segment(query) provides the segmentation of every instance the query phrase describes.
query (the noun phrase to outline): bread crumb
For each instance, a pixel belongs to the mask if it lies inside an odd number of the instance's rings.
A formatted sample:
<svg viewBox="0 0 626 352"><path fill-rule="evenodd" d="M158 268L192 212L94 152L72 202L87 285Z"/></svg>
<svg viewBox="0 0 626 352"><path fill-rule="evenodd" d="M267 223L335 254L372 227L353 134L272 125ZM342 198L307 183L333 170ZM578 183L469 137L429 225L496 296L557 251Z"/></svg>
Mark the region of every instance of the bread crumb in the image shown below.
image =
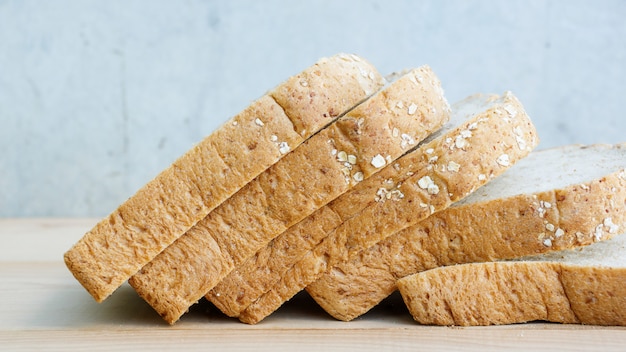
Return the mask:
<svg viewBox="0 0 626 352"><path fill-rule="evenodd" d="M388 192L386 188L379 188L377 191L375 199L375 201L380 202L384 202L382 201L386 200L386 196L387 192Z"/></svg>
<svg viewBox="0 0 626 352"><path fill-rule="evenodd" d="M467 145L467 143L465 139L462 135L460 135L455 138L454 146L457 148L462 149Z"/></svg>
<svg viewBox="0 0 626 352"><path fill-rule="evenodd" d="M337 160L341 162L345 162L348 161L348 156L346 152L344 151L339 151L337 154Z"/></svg>
<svg viewBox="0 0 626 352"><path fill-rule="evenodd" d="M289 152L290 151L290 147L287 142L281 142L279 145L279 151L281 154L285 154Z"/></svg>
<svg viewBox="0 0 626 352"><path fill-rule="evenodd" d="M472 132L469 130L463 130L460 132L460 136L465 139L472 137Z"/></svg>
<svg viewBox="0 0 626 352"><path fill-rule="evenodd" d="M404 194L398 189L396 189L389 191L388 189L384 188L379 188L376 194L375 201L379 202L383 202L387 200L398 201L404 198Z"/></svg>
<svg viewBox="0 0 626 352"><path fill-rule="evenodd" d="M255 119L255 124L262 127L263 125L264 127L264 125L263 121L258 118Z"/></svg>
<svg viewBox="0 0 626 352"><path fill-rule="evenodd" d="M517 114L517 110L511 105L508 104L504 106L505 111L512 117L510 118L515 118Z"/></svg>
<svg viewBox="0 0 626 352"><path fill-rule="evenodd" d="M392 191L392 195L396 197L398 199L402 199L404 198L404 194L398 189Z"/></svg>
<svg viewBox="0 0 626 352"><path fill-rule="evenodd" d="M386 165L386 161L384 157L382 155L378 154L377 155L373 157L370 164L376 168L380 168Z"/></svg>
<svg viewBox="0 0 626 352"><path fill-rule="evenodd" d="M432 179L428 176L425 176L418 180L418 184L420 188L425 189L429 186L429 185L434 183Z"/></svg>
<svg viewBox="0 0 626 352"><path fill-rule="evenodd" d="M598 241L602 239L603 231L602 232L603 224L599 224L598 227L597 225L593 234L595 242L596 241Z"/></svg>
<svg viewBox="0 0 626 352"><path fill-rule="evenodd" d="M517 126L513 128L513 132L515 136L517 144L518 143L519 150L525 150L527 146L527 144L524 138L523 139L523 135L522 131L519 126Z"/></svg>
<svg viewBox="0 0 626 352"><path fill-rule="evenodd" d="M618 232L619 228L619 226L613 223L611 217L607 217L609 218L605 218L603 222L603 225L609 229L609 233L611 234L615 234Z"/></svg>
<svg viewBox="0 0 626 352"><path fill-rule="evenodd" d="M460 164L457 163L453 161L449 161L447 167L447 169L451 172L458 172L460 168Z"/></svg>
<svg viewBox="0 0 626 352"><path fill-rule="evenodd" d="M555 237L558 238L562 237L564 234L565 233L563 229L559 228L555 231Z"/></svg>
<svg viewBox="0 0 626 352"><path fill-rule="evenodd" d="M506 167L510 165L510 159L508 155L509 154L501 154L496 160L497 164Z"/></svg>
<svg viewBox="0 0 626 352"><path fill-rule="evenodd" d="M439 193L439 188L429 176L425 176L418 180L418 186L423 189L427 190L428 194L435 195Z"/></svg>
<svg viewBox="0 0 626 352"><path fill-rule="evenodd" d="M415 141L412 136L411 136L407 134L402 134L401 136L402 140L401 145L402 148L406 148L407 145L414 145L415 143Z"/></svg>

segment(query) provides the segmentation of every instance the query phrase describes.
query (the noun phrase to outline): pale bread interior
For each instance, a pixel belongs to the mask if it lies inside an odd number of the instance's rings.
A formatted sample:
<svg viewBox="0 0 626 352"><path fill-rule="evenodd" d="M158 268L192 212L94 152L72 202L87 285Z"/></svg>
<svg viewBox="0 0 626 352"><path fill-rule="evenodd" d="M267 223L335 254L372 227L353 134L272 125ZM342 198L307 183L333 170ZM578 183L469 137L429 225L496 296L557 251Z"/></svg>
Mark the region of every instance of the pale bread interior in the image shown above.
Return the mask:
<svg viewBox="0 0 626 352"><path fill-rule="evenodd" d="M583 266L606 267L614 267L621 268L626 267L626 233L614 237L610 239L594 243L590 245L571 250L556 251L540 255L521 258L515 261L542 261L559 262L571 265Z"/></svg>
<svg viewBox="0 0 626 352"><path fill-rule="evenodd" d="M521 194L529 194L542 192L582 183L601 178L606 175L626 168L626 145L604 145L599 144L586 146L573 145L533 152L521 160L500 176L480 188L463 200L455 204L455 206L463 205L509 197Z"/></svg>
<svg viewBox="0 0 626 352"><path fill-rule="evenodd" d="M484 112L495 105L504 101L504 97L496 95L484 94L475 94L453 104L451 107L450 119L438 130L427 137L418 144L417 148L429 143L434 140L439 138L468 121L474 116Z"/></svg>

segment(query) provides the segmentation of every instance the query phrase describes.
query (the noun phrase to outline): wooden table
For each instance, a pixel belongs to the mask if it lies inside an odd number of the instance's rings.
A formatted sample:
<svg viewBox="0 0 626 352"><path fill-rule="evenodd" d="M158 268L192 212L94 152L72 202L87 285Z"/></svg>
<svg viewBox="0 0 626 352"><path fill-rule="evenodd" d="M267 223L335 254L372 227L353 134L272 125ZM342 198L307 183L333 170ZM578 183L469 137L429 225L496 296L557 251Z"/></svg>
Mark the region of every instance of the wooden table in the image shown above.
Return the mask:
<svg viewBox="0 0 626 352"><path fill-rule="evenodd" d="M257 325L249 326L224 316L206 301L196 305L174 326L167 325L128 285L124 285L102 304L96 303L71 275L62 262L62 254L96 223L97 219L0 219L0 283L0 350L89 350L160 350L254 351L277 350L306 351L343 350L377 351L384 350L509 351L519 350L532 351L566 349L572 351L626 351L626 328L533 323L507 326L462 328L421 326L413 322L398 295L393 296L365 316L348 323L333 320L304 293L297 296L272 315Z"/></svg>

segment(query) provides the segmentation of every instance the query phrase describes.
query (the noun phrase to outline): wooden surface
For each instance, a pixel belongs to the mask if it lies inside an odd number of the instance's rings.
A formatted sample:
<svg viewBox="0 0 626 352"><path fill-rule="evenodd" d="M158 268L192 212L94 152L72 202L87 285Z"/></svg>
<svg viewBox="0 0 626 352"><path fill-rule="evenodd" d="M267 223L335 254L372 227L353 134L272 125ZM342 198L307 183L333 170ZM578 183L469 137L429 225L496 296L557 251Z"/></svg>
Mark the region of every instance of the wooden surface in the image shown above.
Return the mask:
<svg viewBox="0 0 626 352"><path fill-rule="evenodd" d="M258 325L250 326L226 317L204 300L195 306L174 327L167 324L126 284L103 303L97 304L74 279L62 263L62 254L90 228L96 223L96 219L0 219L0 283L0 351L41 350L144 350L272 351L283 350L299 351L342 350L376 351L387 350L506 351L568 350L573 351L626 351L626 328L533 323L507 326L466 328L421 326L413 322L398 295L392 296L377 308L359 319L347 323L333 320L304 293L297 296L278 311Z"/></svg>

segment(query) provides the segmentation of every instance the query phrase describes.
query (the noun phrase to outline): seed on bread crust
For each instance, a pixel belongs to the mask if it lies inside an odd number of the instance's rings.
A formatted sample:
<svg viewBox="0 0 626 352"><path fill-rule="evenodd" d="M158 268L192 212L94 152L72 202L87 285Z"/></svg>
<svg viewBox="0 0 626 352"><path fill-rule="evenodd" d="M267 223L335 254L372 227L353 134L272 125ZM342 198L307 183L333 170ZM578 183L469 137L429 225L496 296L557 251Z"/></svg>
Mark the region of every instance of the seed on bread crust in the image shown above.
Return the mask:
<svg viewBox="0 0 626 352"><path fill-rule="evenodd" d="M380 168L386 165L386 161L384 157L382 155L378 154L377 155L373 157L370 164L376 168Z"/></svg>

